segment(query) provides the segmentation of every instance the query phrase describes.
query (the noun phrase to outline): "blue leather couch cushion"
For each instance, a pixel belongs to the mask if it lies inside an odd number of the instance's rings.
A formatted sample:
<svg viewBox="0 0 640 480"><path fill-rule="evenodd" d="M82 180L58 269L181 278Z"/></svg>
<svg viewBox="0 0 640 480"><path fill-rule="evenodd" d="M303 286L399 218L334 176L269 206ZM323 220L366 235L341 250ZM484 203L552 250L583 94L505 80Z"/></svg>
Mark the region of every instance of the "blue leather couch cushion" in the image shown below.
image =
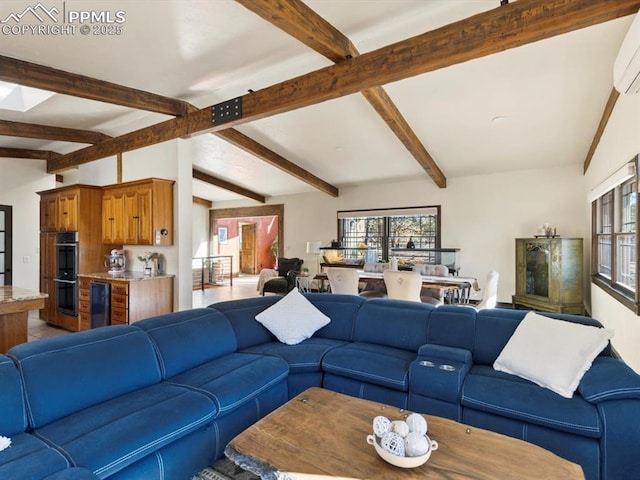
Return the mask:
<svg viewBox="0 0 640 480"><path fill-rule="evenodd" d="M583 398L591 403L597 403L610 400L629 399L640 399L640 377L627 365L622 360L615 358L600 356L595 359L592 365L582 378L580 383L578 389Z"/></svg>
<svg viewBox="0 0 640 480"><path fill-rule="evenodd" d="M286 380L289 370L287 363L281 358L274 356L265 356L246 353L232 353L201 365L171 378L167 382L193 389L210 397L215 402L217 409L217 417L223 416L255 398L264 391L281 384L286 397Z"/></svg>
<svg viewBox="0 0 640 480"><path fill-rule="evenodd" d="M84 468L78 467L72 467L59 472L58 472L43 479L44 480L98 480L101 478L96 475L90 470Z"/></svg>
<svg viewBox="0 0 640 480"><path fill-rule="evenodd" d="M354 295L350 295L318 293L307 293L303 295L319 310L331 319L331 322L323 327L314 334L315 337L346 341L352 341L354 337L354 327L357 316L361 307L367 299Z"/></svg>
<svg viewBox="0 0 640 480"><path fill-rule="evenodd" d="M101 477L106 477L120 470L164 446L211 422L217 411L215 404L209 397L171 384L161 383L122 395L109 401L80 410L73 414L36 430L36 434L50 443L60 447L75 465L89 468Z"/></svg>
<svg viewBox="0 0 640 480"><path fill-rule="evenodd" d="M444 305L434 309L430 319L428 335L428 343L464 349L472 351L474 342L474 336L476 316L476 309L465 306Z"/></svg>
<svg viewBox="0 0 640 480"><path fill-rule="evenodd" d="M0 355L0 396L0 435L11 437L11 436L25 431L27 427L27 419L24 404L23 393L20 376L16 367L12 360L4 355Z"/></svg>
<svg viewBox="0 0 640 480"><path fill-rule="evenodd" d="M473 366L463 383L461 403L464 407L491 413L497 415L547 427L587 437L598 438L602 435L602 426L596 407L587 402L581 397L577 395L570 399L562 397L549 390L516 376L495 371L491 366Z"/></svg>
<svg viewBox="0 0 640 480"><path fill-rule="evenodd" d="M236 351L237 344L234 331L226 317L222 313L206 308L182 311L151 318L136 322L135 326L144 330L149 335L157 350L163 378L169 378L214 359Z"/></svg>
<svg viewBox="0 0 640 480"><path fill-rule="evenodd" d="M79 411L160 382L160 371L152 343L147 335L137 327L121 325L105 327L18 345L9 350L9 355L15 359L24 381L28 419L32 427L38 428Z"/></svg>
<svg viewBox="0 0 640 480"><path fill-rule="evenodd" d="M272 334L261 324L255 320L255 316L280 300L281 296L264 296L221 302L210 305L207 308L213 309L223 313L230 322L235 332L238 350L242 350L255 345L276 341L276 337Z"/></svg>
<svg viewBox="0 0 640 480"><path fill-rule="evenodd" d="M285 360L289 366L290 373L294 374L298 373L321 372L321 362L325 354L332 349L345 344L347 342L322 338L312 337L296 345L289 345L278 342L272 342L259 345L243 350L243 352L267 355L275 355Z"/></svg>
<svg viewBox="0 0 640 480"><path fill-rule="evenodd" d="M325 356L322 363L324 372L401 391L408 391L408 373L411 362L417 357L417 353L407 350L375 344L360 342L354 342L331 350Z"/></svg>
<svg viewBox="0 0 640 480"><path fill-rule="evenodd" d="M50 447L43 441L28 433L19 433L10 436L12 443L10 447L0 452L0 479L39 479L66 468L70 465L67 459L58 451ZM7 411L0 411L0 417L7 416Z"/></svg>
<svg viewBox="0 0 640 480"><path fill-rule="evenodd" d="M430 317L435 308L431 305L414 302L374 298L367 301L361 306L356 319L354 341L367 343L413 351L414 359L420 346L426 343Z"/></svg>

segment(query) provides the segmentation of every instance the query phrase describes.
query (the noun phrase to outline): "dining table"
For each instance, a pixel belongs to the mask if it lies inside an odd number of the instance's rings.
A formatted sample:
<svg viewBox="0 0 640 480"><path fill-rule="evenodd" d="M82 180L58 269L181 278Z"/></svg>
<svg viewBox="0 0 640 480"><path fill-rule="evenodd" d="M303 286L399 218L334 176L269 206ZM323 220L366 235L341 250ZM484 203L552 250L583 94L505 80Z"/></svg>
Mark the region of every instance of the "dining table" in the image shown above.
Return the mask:
<svg viewBox="0 0 640 480"><path fill-rule="evenodd" d="M449 277L421 275L423 287L432 288L439 288L445 290L445 296L449 303L461 303L468 304L472 288L475 291L479 290L477 279L473 277L447 276ZM380 272L370 272L358 269L359 278L361 282L368 283L384 283L384 274ZM315 275L314 279L318 280L321 291L326 291L325 282L329 281L326 272L320 272Z"/></svg>

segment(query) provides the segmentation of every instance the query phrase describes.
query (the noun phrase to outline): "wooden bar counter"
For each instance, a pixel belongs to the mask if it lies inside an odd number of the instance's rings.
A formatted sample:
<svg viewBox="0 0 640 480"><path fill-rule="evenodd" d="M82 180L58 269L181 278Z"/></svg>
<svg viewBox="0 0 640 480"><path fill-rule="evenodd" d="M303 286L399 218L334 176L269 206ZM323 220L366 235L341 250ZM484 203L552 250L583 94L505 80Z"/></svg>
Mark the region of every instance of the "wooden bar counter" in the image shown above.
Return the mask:
<svg viewBox="0 0 640 480"><path fill-rule="evenodd" d="M28 341L28 311L33 310L44 308L44 300L49 295L42 293L28 290L13 286L0 286L0 353L6 353L11 347Z"/></svg>

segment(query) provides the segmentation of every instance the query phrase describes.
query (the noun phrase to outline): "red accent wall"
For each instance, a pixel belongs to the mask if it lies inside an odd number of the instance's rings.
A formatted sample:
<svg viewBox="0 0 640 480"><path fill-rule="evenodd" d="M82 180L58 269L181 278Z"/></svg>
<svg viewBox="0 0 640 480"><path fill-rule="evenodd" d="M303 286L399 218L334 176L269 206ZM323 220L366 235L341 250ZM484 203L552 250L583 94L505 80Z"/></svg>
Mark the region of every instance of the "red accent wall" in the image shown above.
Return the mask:
<svg viewBox="0 0 640 480"><path fill-rule="evenodd" d="M239 260L240 243L239 238L239 233L240 225L252 223L256 225L256 256L257 260L256 264L257 274L263 268L275 268L275 258L271 253L271 247L278 234L278 220L277 216L269 216L265 217L247 217L228 219L219 219L217 222L217 227L227 227L227 244L211 243L217 246L217 251L212 252L215 255L233 255L233 270L234 274L238 274L240 265ZM217 236L217 230L213 233Z"/></svg>

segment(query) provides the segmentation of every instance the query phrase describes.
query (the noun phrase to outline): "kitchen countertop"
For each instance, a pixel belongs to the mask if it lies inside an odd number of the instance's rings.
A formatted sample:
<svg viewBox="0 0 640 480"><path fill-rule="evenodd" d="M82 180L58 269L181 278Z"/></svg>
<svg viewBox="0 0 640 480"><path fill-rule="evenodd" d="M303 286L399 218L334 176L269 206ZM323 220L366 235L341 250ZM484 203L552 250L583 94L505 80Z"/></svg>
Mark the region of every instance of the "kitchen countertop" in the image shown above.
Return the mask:
<svg viewBox="0 0 640 480"><path fill-rule="evenodd" d="M49 294L42 293L35 291L28 290L23 288L12 286L0 286L0 304L5 303L20 302L28 300L34 300L47 298Z"/></svg>
<svg viewBox="0 0 640 480"><path fill-rule="evenodd" d="M90 278L97 280L115 280L131 282L136 281L142 281L159 279L164 278L172 278L176 276L173 274L168 274L146 275L142 272L134 271L126 271L126 272L111 274L107 272L90 273L78 274L78 277Z"/></svg>

